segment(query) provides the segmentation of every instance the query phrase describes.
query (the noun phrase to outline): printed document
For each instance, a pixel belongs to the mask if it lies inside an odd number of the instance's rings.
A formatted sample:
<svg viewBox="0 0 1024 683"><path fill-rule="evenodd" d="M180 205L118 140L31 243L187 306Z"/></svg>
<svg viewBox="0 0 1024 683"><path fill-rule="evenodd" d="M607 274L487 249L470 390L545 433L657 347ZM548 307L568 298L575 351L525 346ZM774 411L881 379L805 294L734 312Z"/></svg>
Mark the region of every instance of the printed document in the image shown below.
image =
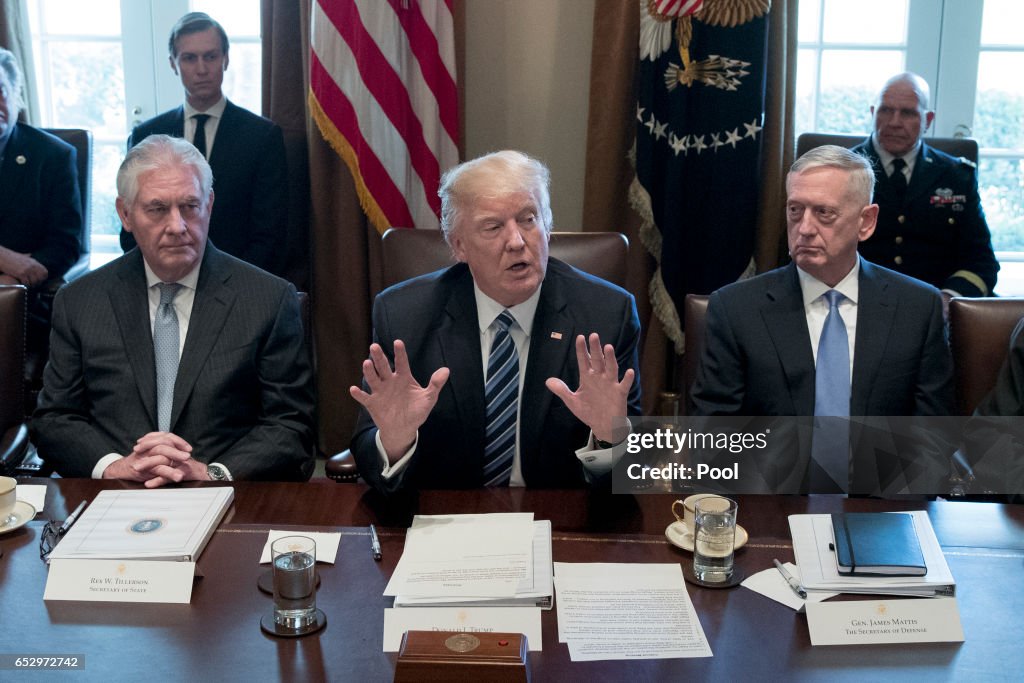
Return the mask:
<svg viewBox="0 0 1024 683"><path fill-rule="evenodd" d="M572 661L709 657L712 653L685 586L681 568L679 564L662 564L554 563L559 640L568 644Z"/></svg>

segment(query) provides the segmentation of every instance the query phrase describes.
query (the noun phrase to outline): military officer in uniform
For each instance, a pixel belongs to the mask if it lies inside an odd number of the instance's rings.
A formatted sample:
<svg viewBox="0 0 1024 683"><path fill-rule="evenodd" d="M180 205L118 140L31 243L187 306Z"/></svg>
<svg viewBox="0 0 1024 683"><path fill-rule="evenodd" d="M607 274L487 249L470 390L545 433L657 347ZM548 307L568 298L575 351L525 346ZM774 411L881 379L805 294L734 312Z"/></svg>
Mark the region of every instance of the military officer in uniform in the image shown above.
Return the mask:
<svg viewBox="0 0 1024 683"><path fill-rule="evenodd" d="M991 296L999 268L993 252L990 234L980 202L975 164L964 158L956 158L930 147L921 139L934 119L934 112L928 109L930 87L920 76L909 72L896 75L887 81L871 111L874 118L874 134L853 149L872 161L876 176L875 202L881 207L874 236L860 244L859 251L868 260L924 281L940 289L946 302L953 296Z"/></svg>

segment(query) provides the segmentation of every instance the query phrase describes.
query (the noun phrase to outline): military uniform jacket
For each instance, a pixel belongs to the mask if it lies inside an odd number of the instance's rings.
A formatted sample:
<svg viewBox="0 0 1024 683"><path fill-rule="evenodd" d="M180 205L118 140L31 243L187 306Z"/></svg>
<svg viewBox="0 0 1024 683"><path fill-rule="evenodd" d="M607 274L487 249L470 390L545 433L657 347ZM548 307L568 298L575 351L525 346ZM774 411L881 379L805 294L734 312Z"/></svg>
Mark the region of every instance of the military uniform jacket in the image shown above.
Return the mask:
<svg viewBox="0 0 1024 683"><path fill-rule="evenodd" d="M878 225L872 237L860 244L859 252L870 261L964 296L990 296L995 285L999 266L993 252L990 234L980 202L976 169L973 163L963 158L958 159L935 149L922 142L903 201L898 200L869 137L852 150L870 159L877 175L874 200L880 207Z"/></svg>

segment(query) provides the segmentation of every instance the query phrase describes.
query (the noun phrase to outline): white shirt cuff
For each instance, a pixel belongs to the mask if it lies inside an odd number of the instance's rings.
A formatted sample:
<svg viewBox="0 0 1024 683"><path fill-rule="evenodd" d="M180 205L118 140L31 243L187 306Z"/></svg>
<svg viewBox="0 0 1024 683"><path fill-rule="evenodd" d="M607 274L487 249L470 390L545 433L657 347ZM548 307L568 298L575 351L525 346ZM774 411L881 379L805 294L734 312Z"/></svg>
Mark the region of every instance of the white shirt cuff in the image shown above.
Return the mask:
<svg viewBox="0 0 1024 683"><path fill-rule="evenodd" d="M91 478L94 479L103 479L103 473L107 467L124 457L115 453L111 453L104 456L97 462L92 471Z"/></svg>
<svg viewBox="0 0 1024 683"><path fill-rule="evenodd" d="M379 429L375 436L375 441L377 449L383 465L381 475L384 480L388 481L402 473L411 457L415 451L418 443L418 430L413 444L407 452L397 461L390 465L388 456L382 444Z"/></svg>
<svg viewBox="0 0 1024 683"><path fill-rule="evenodd" d="M591 432L586 445L575 452L577 457L583 465L585 478L588 483L610 472L625 453L626 439L610 448L606 449L597 448L593 432Z"/></svg>

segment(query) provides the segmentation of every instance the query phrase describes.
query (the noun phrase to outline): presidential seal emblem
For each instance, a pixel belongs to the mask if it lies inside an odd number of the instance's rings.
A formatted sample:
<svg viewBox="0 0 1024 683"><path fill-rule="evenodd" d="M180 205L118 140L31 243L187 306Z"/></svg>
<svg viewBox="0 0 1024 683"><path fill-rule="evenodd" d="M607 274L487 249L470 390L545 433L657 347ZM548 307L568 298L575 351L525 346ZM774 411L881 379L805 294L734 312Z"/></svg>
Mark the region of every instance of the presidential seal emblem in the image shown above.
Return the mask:
<svg viewBox="0 0 1024 683"><path fill-rule="evenodd" d="M465 633L460 633L447 638L444 642L445 646L450 650L455 652L464 653L469 652L479 647L481 641L475 636Z"/></svg>
<svg viewBox="0 0 1024 683"><path fill-rule="evenodd" d="M129 526L129 532L136 534L147 534L155 532L162 528L165 523L164 520L149 518L151 519L141 519L134 522Z"/></svg>

